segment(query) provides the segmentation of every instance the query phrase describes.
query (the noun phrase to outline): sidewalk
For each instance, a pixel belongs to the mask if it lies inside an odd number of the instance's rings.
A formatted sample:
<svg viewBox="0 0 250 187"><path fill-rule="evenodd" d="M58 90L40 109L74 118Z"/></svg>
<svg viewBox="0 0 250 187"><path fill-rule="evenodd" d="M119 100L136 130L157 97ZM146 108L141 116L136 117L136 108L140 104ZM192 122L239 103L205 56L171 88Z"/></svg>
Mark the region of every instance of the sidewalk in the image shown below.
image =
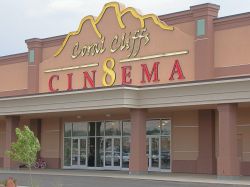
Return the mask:
<svg viewBox="0 0 250 187"><path fill-rule="evenodd" d="M126 171L113 171L79 170L56 170L46 169L44 170L33 170L32 173L33 175L68 176L89 176L93 177L112 178L128 179L147 180L167 181L178 182L184 182L197 183L216 184L220 184L243 185L250 185L250 176L242 176L237 179L233 180L229 179L217 179L216 175L194 174L167 173L151 172L147 174L139 174L141 175L135 174L131 175ZM28 174L28 170L0 170L0 175L3 174Z"/></svg>

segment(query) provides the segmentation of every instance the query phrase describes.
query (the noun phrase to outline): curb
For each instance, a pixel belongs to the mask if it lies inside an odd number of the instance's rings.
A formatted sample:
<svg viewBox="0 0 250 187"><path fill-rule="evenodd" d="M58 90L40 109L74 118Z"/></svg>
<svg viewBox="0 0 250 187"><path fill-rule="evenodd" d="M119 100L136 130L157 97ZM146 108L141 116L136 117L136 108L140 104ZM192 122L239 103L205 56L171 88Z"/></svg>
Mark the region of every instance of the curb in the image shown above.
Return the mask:
<svg viewBox="0 0 250 187"><path fill-rule="evenodd" d="M209 179L203 178L199 179L181 178L181 176L176 177L166 176L165 178L156 176L145 175L113 175L112 177L113 172L111 175L88 174L84 173L65 173L49 172L45 173L41 172L36 172L32 171L35 172L31 175L46 175L61 176L65 176L84 177L94 177L107 178L122 179L141 180L148 180L161 181L172 182L187 183L191 183L210 184L217 184L234 185L238 185L249 186L250 184L250 180L229 180L213 179ZM17 171L15 172L11 171L0 171L0 174L23 174L27 175L28 173L24 171ZM24 186L19 186L22 187L26 187Z"/></svg>

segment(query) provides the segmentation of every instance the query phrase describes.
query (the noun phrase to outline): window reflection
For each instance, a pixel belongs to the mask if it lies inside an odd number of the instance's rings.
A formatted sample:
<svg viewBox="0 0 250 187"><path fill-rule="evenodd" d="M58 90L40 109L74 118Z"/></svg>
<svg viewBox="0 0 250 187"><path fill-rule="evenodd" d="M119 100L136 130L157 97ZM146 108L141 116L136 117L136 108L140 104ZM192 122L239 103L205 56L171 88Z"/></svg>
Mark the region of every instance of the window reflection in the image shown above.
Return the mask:
<svg viewBox="0 0 250 187"><path fill-rule="evenodd" d="M164 135L170 135L171 129L171 121L169 120L161 120L161 134Z"/></svg>
<svg viewBox="0 0 250 187"><path fill-rule="evenodd" d="M70 166L71 164L71 138L64 138L64 166Z"/></svg>
<svg viewBox="0 0 250 187"><path fill-rule="evenodd" d="M74 122L73 125L73 134L71 135L76 136L87 136L87 132L88 124L87 122Z"/></svg>
<svg viewBox="0 0 250 187"><path fill-rule="evenodd" d="M147 135L160 135L160 120L150 120L146 122L146 127Z"/></svg>
<svg viewBox="0 0 250 187"><path fill-rule="evenodd" d="M128 168L129 166L130 150L130 137L123 137L122 142L122 167L124 168Z"/></svg>
<svg viewBox="0 0 250 187"><path fill-rule="evenodd" d="M104 122L96 122L96 136L104 136Z"/></svg>
<svg viewBox="0 0 250 187"><path fill-rule="evenodd" d="M118 121L107 121L106 123L105 136L112 136L121 135L121 133L120 122Z"/></svg>
<svg viewBox="0 0 250 187"><path fill-rule="evenodd" d="M71 137L72 125L72 123L65 123L64 128L64 137Z"/></svg>
<svg viewBox="0 0 250 187"><path fill-rule="evenodd" d="M122 129L123 128L122 130L123 136L129 136L131 133L131 122L129 121L125 121L121 122L123 123Z"/></svg>

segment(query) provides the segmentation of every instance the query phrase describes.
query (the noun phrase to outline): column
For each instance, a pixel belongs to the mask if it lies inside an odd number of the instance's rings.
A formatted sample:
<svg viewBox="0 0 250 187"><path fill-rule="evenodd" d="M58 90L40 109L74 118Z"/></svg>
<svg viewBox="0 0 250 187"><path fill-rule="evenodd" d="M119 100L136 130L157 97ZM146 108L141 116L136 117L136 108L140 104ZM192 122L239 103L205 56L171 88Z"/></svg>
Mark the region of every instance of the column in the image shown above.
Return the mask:
<svg viewBox="0 0 250 187"><path fill-rule="evenodd" d="M240 174L240 166L238 154L237 137L237 104L221 104L217 106L217 107L219 115L219 145L218 147L219 155L217 163L217 175L220 177L232 177L239 176Z"/></svg>
<svg viewBox="0 0 250 187"><path fill-rule="evenodd" d="M193 16L193 21L194 19L196 27L195 44L195 80L199 80L210 79L214 77L214 22L213 20L217 17L219 9L219 6L214 4L203 4L201 5L197 5L190 8L191 11Z"/></svg>
<svg viewBox="0 0 250 187"><path fill-rule="evenodd" d="M9 150L12 142L16 141L16 137L15 130L18 126L19 125L20 117L18 116L7 116L5 122L6 120L6 128L5 145L5 149L6 151ZM8 156L4 156L3 162L3 166L5 169L9 169L17 167L13 161L11 161L11 160Z"/></svg>
<svg viewBox="0 0 250 187"><path fill-rule="evenodd" d="M38 139L41 145L41 119L31 119L30 122L30 128L33 132L34 134ZM38 158L40 158L40 150L37 155Z"/></svg>
<svg viewBox="0 0 250 187"><path fill-rule="evenodd" d="M216 173L216 169L215 148L215 114L214 110L199 110L199 114L198 112L199 118L199 155L197 161L197 173L210 174L214 174Z"/></svg>
<svg viewBox="0 0 250 187"><path fill-rule="evenodd" d="M132 126L131 127L131 142L130 146L131 150L130 158L129 169L130 174L133 174L144 173L148 171L148 163L146 153L146 109L132 109L130 110L131 122Z"/></svg>
<svg viewBox="0 0 250 187"><path fill-rule="evenodd" d="M36 38L32 39L26 40L26 44L27 44L29 50L28 67L28 93L38 93L39 91L39 65L42 61L42 41L39 39Z"/></svg>

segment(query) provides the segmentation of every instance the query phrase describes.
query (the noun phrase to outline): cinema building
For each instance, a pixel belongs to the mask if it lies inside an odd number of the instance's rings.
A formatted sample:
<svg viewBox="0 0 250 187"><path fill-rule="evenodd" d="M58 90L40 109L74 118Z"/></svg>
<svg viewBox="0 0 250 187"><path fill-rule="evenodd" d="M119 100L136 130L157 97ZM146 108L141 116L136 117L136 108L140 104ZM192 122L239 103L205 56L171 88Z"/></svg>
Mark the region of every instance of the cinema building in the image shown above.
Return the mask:
<svg viewBox="0 0 250 187"><path fill-rule="evenodd" d="M88 16L83 18L77 30L66 35L42 39L35 38L26 40L28 52L0 57L0 167L7 169L18 168L19 164L11 161L4 153L15 139L15 128L28 124L41 142L39 157L47 162L48 168L68 169L119 170L128 170L131 174L151 171L166 172L200 173L215 174L219 176L229 176L250 175L250 13L218 18L219 6L214 4L204 4L193 6L187 10L157 17L153 14L143 15L133 8L124 7L116 3L107 3L97 17Z"/></svg>

